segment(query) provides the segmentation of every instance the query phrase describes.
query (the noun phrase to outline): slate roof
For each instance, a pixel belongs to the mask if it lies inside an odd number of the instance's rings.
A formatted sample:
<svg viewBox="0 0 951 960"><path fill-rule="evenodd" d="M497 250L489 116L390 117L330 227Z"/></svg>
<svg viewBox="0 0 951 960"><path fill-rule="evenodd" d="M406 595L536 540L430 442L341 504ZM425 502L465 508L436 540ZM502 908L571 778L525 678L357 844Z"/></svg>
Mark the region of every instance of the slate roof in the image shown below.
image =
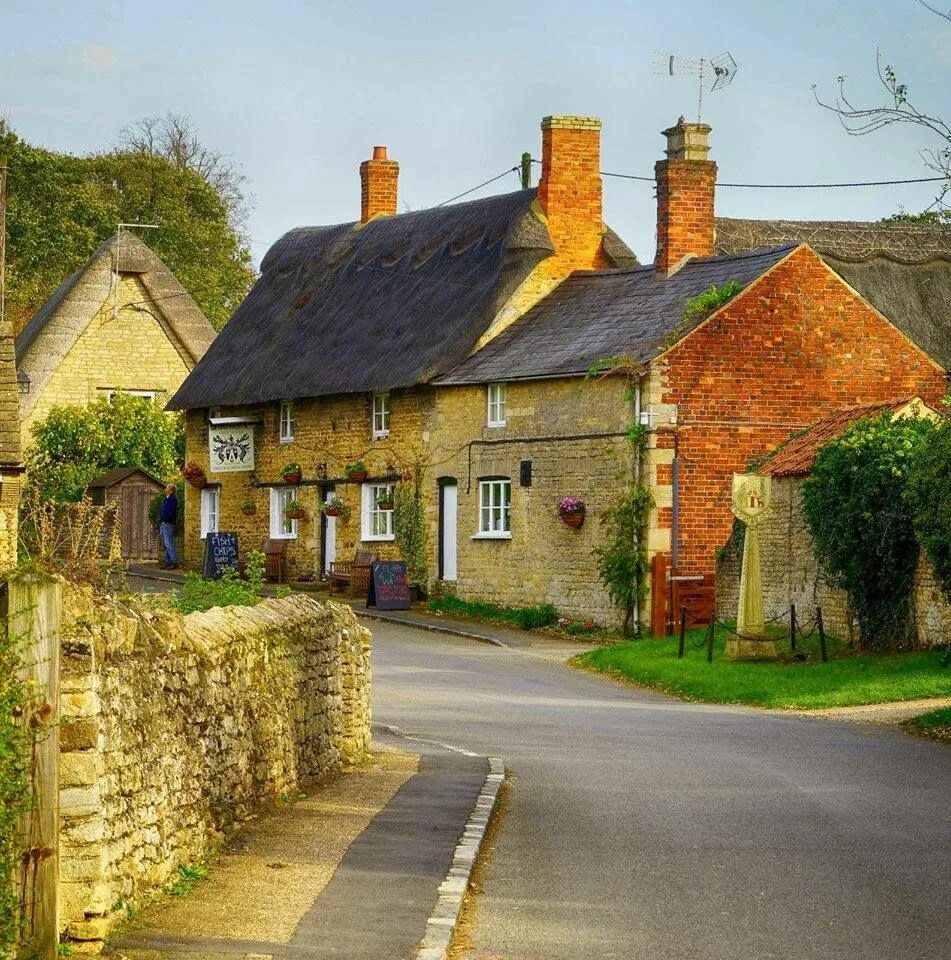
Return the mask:
<svg viewBox="0 0 951 960"><path fill-rule="evenodd" d="M427 382L464 360L519 283L554 250L545 227L533 211L536 191L532 189L357 223L293 229L274 244L262 262L262 276L208 351L167 406L171 409L253 404L284 399L397 389ZM609 230L603 248L614 263L633 259L633 253Z"/></svg>
<svg viewBox="0 0 951 960"><path fill-rule="evenodd" d="M784 477L809 475L818 451L828 442L840 436L852 425L862 419L875 419L887 411L896 413L919 399L915 397L906 397L892 401L872 403L838 410L817 422L802 434L790 440L759 468L761 475Z"/></svg>
<svg viewBox="0 0 951 960"><path fill-rule="evenodd" d="M686 301L714 285L723 285L734 279L747 286L795 249L795 245L787 245L750 254L693 259L668 278L650 265L621 270L579 271L567 278L554 291L463 363L435 382L444 385L583 375L597 360L623 353L644 364L663 349L664 341L674 333L679 340L701 321L685 327L681 320Z"/></svg>
<svg viewBox="0 0 951 960"><path fill-rule="evenodd" d="M831 221L770 221L716 218L716 248L719 253L732 254L788 242L807 242L848 283L879 311L944 368L951 369L951 226L898 223Z"/></svg>
<svg viewBox="0 0 951 960"><path fill-rule="evenodd" d="M16 364L31 380L31 391L21 397L21 415L27 416L56 369L109 297L116 257L116 237L112 236L100 245L85 265L65 280L31 319L15 340ZM197 361L214 341L215 331L201 310L160 258L137 237L130 233L123 232L118 264L120 272L137 274L173 334L193 361Z"/></svg>

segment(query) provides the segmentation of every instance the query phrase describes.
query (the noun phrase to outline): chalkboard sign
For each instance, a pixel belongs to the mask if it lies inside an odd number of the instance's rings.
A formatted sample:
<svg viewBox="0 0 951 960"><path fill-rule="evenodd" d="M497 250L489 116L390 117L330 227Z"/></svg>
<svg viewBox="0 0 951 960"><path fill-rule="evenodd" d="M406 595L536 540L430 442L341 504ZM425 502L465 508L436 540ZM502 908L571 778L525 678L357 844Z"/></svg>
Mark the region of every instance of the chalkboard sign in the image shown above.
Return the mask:
<svg viewBox="0 0 951 960"><path fill-rule="evenodd" d="M372 564L367 603L367 607L374 606L381 610L411 609L410 596L406 564L402 561L380 561Z"/></svg>
<svg viewBox="0 0 951 960"><path fill-rule="evenodd" d="M209 532L206 537L202 573L205 578L218 579L227 568L238 569L238 535L234 532Z"/></svg>

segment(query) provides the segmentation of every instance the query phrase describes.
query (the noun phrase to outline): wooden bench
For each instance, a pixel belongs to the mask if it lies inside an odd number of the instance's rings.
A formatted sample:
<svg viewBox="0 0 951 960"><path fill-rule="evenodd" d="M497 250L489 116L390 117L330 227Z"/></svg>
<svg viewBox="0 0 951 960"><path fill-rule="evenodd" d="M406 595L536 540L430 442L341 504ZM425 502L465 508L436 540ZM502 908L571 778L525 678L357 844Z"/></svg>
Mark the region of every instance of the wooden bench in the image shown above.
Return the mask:
<svg viewBox="0 0 951 960"><path fill-rule="evenodd" d="M340 592L347 591L350 597L354 597L358 591L366 593L369 587L371 565L378 559L376 552L364 550L357 550L353 561L332 561L330 565L329 578L330 594L334 593L338 588Z"/></svg>
<svg viewBox="0 0 951 960"><path fill-rule="evenodd" d="M286 553L287 539L266 539L262 545L261 550L265 557L265 579L276 579L279 584L287 579L286 566Z"/></svg>

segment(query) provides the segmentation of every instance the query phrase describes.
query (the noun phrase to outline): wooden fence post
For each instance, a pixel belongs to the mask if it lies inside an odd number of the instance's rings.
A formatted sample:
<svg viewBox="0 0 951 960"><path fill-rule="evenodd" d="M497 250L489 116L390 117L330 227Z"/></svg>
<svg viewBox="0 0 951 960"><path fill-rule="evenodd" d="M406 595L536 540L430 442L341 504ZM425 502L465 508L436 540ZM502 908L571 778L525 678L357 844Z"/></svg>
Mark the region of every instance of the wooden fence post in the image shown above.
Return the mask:
<svg viewBox="0 0 951 960"><path fill-rule="evenodd" d="M62 591L58 581L38 573L20 573L12 576L7 583L7 628L11 637L17 639L27 691L23 720L33 742L31 770L32 802L21 822L20 840L23 853L18 884L23 924L18 951L18 956L57 960L59 934L58 910L59 892L59 800L60 626Z"/></svg>

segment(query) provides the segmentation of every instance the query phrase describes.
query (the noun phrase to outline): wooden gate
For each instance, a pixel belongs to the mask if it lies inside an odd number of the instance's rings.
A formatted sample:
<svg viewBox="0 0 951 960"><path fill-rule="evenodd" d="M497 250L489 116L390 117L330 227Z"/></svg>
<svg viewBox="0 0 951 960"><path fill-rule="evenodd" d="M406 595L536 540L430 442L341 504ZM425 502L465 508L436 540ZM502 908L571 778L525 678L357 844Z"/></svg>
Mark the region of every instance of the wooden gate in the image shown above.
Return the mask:
<svg viewBox="0 0 951 960"><path fill-rule="evenodd" d="M652 559L651 596L651 634L658 638L673 633L678 629L681 608L687 609L687 627L709 624L715 618L715 578L713 574L698 575L678 573L677 568L669 568L666 555L657 554Z"/></svg>

